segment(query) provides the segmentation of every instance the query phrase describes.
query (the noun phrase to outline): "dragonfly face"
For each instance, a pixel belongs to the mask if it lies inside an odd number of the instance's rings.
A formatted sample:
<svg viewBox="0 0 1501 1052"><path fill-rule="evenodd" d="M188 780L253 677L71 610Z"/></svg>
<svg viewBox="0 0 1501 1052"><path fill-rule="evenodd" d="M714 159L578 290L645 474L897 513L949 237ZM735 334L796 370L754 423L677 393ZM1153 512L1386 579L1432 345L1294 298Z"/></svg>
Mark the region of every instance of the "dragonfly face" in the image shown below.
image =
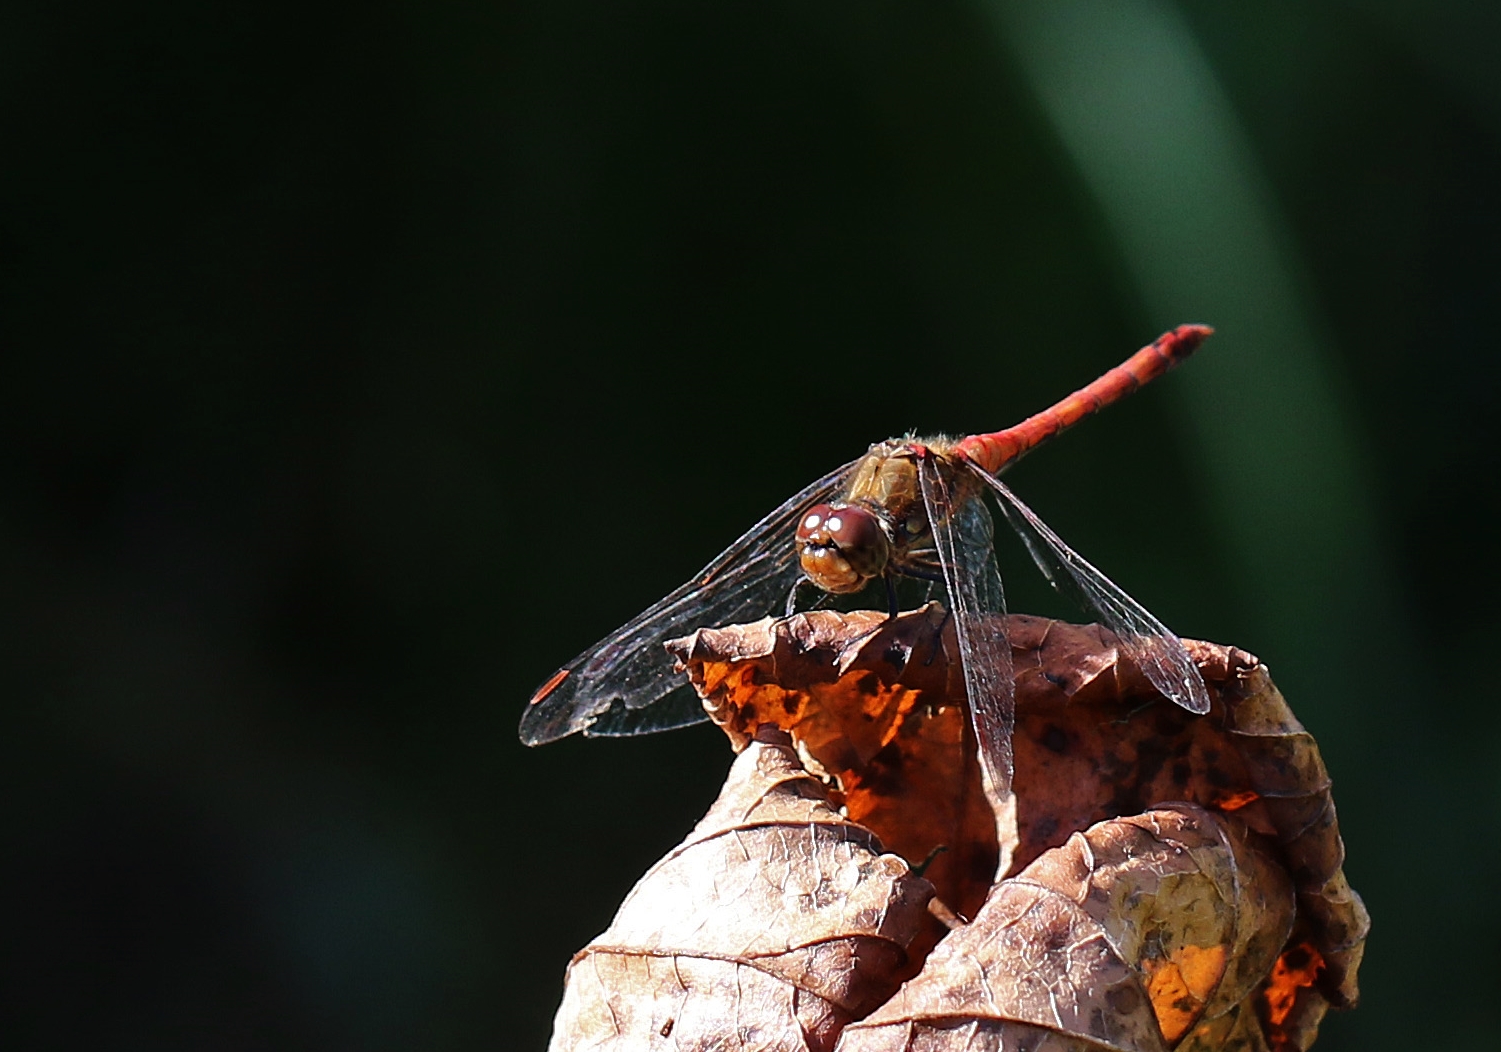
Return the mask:
<svg viewBox="0 0 1501 1052"><path fill-rule="evenodd" d="M857 463L841 499L811 507L799 522L795 538L800 565L807 578L820 589L835 594L859 592L873 578L896 573L929 578L938 572L931 530L922 496L918 470L919 456L935 454L946 477L956 486L962 485L965 476L946 452L952 443L938 439L927 441L895 440L878 443Z"/></svg>
<svg viewBox="0 0 1501 1052"><path fill-rule="evenodd" d="M890 560L894 530L884 517L862 506L841 501L834 503L822 503L811 508L799 524L795 538L800 564L808 579L824 591L834 594L846 594L861 590L869 580L884 573Z"/></svg>

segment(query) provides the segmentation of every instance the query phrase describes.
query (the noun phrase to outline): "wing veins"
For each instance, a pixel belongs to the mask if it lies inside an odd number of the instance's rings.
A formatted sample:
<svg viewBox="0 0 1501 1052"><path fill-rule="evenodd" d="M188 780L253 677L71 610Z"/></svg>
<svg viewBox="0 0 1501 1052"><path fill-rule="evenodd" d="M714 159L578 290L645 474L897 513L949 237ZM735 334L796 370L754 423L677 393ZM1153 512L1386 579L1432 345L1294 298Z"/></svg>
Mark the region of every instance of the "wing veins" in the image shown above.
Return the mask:
<svg viewBox="0 0 1501 1052"><path fill-rule="evenodd" d="M1012 743L1015 701L1011 652L1001 616L1004 605L998 578L994 573L993 550L979 537L964 545L955 537L955 526L960 510L954 506L953 494L936 457L929 456L919 459L920 482L930 526L938 549L961 656L965 687L987 794L999 817L1012 791L1013 764ZM1001 609L986 610L987 604Z"/></svg>
<svg viewBox="0 0 1501 1052"><path fill-rule="evenodd" d="M672 658L660 644L678 634L766 615L792 586L800 573L793 538L799 516L806 507L828 497L841 485L856 462L851 462L816 480L760 520L686 582L562 667L548 682L553 690L539 690L523 713L519 730L522 741L533 746L581 731L589 735L595 722L614 710L642 710L688 688L676 679ZM592 733L643 733L703 720L703 714L679 703L664 724L654 724L648 716L616 720L627 729Z"/></svg>
<svg viewBox="0 0 1501 1052"><path fill-rule="evenodd" d="M1163 695L1187 711L1201 714L1208 711L1211 703L1202 677L1179 637L1096 567L1071 548L999 479L970 462L968 468L998 495L1001 511L1022 539L1035 563L1055 589L1099 616L1101 623L1115 635L1122 649Z"/></svg>

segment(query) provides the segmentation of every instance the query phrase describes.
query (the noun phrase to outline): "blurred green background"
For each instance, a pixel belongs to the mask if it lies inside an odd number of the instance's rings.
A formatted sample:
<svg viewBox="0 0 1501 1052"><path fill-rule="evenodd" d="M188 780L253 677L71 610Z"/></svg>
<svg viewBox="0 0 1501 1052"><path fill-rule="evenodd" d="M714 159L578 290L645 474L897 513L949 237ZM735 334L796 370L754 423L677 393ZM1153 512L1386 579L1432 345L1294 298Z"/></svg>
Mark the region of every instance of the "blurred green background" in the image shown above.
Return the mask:
<svg viewBox="0 0 1501 1052"><path fill-rule="evenodd" d="M568 956L604 927L624 892L709 804L730 757L713 730L522 749L513 728L527 694L558 665L676 584L787 494L891 433L997 429L1049 403L1177 322L1213 322L1220 334L1184 369L1026 460L1012 484L1066 538L1183 634L1234 643L1265 658L1332 769L1353 882L1374 914L1360 1010L1327 1021L1321 1049L1472 1049L1495 1044L1501 745L1492 664L1497 627L1501 374L1491 320L1501 296L1501 6L1472 3L1108 0L888 3L111 4L8 4L0 15L0 345L5 348L0 547L3 676L7 1044L34 1049L528 1049L544 1045ZM1008 546L1012 609L1065 614Z"/></svg>

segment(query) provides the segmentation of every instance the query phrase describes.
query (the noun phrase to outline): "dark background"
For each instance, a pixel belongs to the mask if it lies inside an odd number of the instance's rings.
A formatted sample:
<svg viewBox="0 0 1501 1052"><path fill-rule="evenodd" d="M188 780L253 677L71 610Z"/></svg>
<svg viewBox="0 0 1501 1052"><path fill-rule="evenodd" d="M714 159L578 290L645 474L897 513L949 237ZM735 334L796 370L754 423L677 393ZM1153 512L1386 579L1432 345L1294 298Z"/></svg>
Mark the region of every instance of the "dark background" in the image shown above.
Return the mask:
<svg viewBox="0 0 1501 1052"><path fill-rule="evenodd" d="M992 430L1050 403L1174 323L1211 321L1221 332L1189 366L1022 463L1012 483L1068 539L1182 633L1258 652L1321 745L1336 782L1350 875L1374 915L1359 1011L1327 1021L1322 1049L1476 1048L1491 1042L1501 933L1495 888L1501 747L1493 681L1501 392L1492 317L1501 289L1501 9L1479 3L1269 2L1233 15L1208 0L1031 0L1025 3L230 3L9 4L0 13L0 590L7 1046L32 1049L528 1049L544 1045L568 956L606 925L625 889L702 813L730 758L713 730L522 749L513 729L526 696L555 667L683 579L762 513L819 474L895 432ZM1012 608L1063 614L1008 546Z"/></svg>

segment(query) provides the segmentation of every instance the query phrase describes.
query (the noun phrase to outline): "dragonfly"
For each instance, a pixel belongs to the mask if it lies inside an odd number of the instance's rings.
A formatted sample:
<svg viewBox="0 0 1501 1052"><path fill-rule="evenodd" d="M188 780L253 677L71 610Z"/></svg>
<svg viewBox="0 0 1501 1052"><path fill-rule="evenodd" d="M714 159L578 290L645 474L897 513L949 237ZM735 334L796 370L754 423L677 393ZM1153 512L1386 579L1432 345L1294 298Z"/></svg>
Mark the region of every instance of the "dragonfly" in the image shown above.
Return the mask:
<svg viewBox="0 0 1501 1052"><path fill-rule="evenodd" d="M534 746L580 732L588 736L632 735L676 728L708 718L662 643L693 631L795 611L799 591L810 585L830 595L850 595L881 581L890 615L897 614L897 581L905 577L942 585L954 626L968 705L987 791L1000 798L1010 794L1013 769L1014 677L1009 643L1004 632L1004 594L995 559L993 521L984 498L989 493L1046 578L1116 636L1120 648L1163 696L1192 713L1203 714L1211 707L1207 689L1184 645L1164 624L1065 543L998 476L1010 465L1055 435L1140 388L1187 359L1214 330L1204 325L1184 325L1170 331L1074 393L1007 430L952 439L903 437L874 444L863 456L826 474L762 519L683 585L556 671L532 694L520 721L520 740Z"/></svg>

